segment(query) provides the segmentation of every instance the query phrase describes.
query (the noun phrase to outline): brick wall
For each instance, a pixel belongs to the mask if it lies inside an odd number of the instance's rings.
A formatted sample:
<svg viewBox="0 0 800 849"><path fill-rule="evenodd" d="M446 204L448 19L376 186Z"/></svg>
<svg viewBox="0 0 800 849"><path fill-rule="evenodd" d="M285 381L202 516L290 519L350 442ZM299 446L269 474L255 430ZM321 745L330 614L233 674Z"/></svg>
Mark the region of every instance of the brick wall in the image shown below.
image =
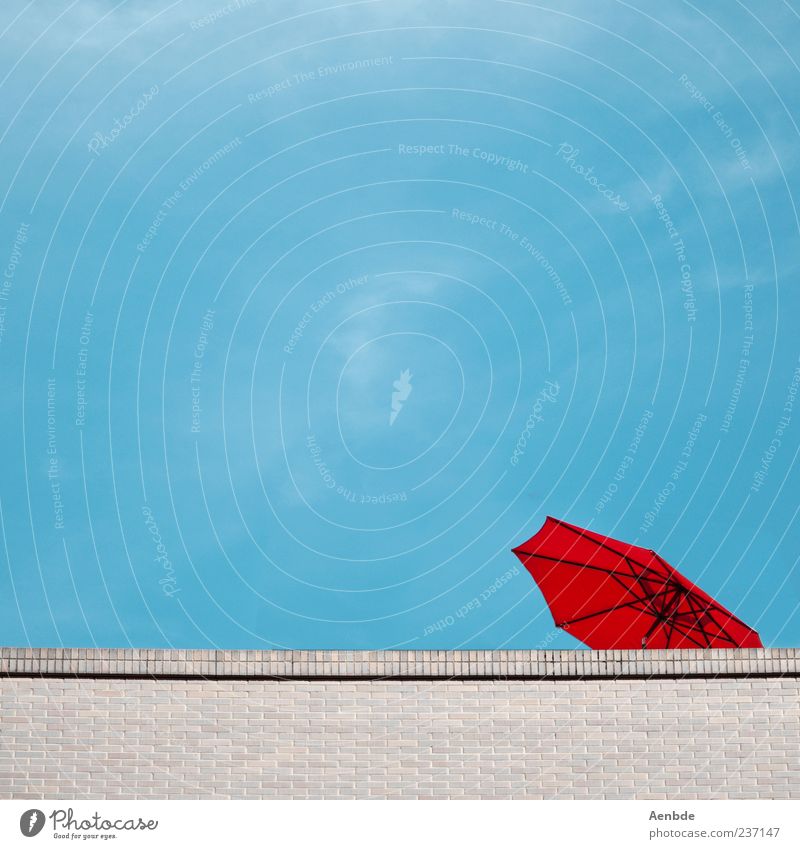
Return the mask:
<svg viewBox="0 0 800 849"><path fill-rule="evenodd" d="M796 650L747 650L731 652L191 652L0 649L0 798L95 798L316 797L681 798L800 797L800 653Z"/></svg>

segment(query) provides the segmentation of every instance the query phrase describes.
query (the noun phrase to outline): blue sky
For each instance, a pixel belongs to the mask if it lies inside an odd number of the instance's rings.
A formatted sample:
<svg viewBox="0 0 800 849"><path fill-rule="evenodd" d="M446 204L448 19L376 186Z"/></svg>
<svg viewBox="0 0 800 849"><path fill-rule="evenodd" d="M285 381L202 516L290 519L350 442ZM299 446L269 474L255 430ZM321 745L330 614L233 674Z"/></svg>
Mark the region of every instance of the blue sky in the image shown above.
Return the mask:
<svg viewBox="0 0 800 849"><path fill-rule="evenodd" d="M798 153L800 8L797 3L571 2L552 8L525 2L198 3L8 2L0 11L2 100L0 366L3 437L0 443L0 643L13 645L344 648L578 648L554 626L538 590L509 549L534 533L548 514L653 549L759 631L766 646L800 645L800 482L796 462L800 442Z"/></svg>

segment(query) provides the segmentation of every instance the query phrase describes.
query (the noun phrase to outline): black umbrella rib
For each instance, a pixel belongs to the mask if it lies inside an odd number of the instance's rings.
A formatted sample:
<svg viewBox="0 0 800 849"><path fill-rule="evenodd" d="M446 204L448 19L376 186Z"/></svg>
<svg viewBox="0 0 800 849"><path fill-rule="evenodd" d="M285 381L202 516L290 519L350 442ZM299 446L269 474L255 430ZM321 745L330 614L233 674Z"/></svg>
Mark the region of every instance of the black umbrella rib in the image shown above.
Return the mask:
<svg viewBox="0 0 800 849"><path fill-rule="evenodd" d="M701 623L699 623L695 614L689 623L683 623L680 618L693 614L680 613L676 611L668 619L672 628L699 648L705 648L709 647L710 641L709 635L703 629ZM698 628L706 641L705 645L697 640L691 635L691 631ZM688 594L687 595L687 604L688 602Z"/></svg>
<svg viewBox="0 0 800 849"><path fill-rule="evenodd" d="M558 522L564 527L571 531L581 538L586 540L609 551L617 556L625 559L637 564L641 569L651 569L651 568L625 554L605 542L598 541L580 530L563 522ZM667 564L654 552L652 552L659 562L668 569L669 572L675 571Z"/></svg>
<svg viewBox="0 0 800 849"><path fill-rule="evenodd" d="M615 571L608 574L627 592L631 593L633 588L624 582L623 578L628 578L634 582L634 584L638 586L642 589L647 589L643 587L639 576L622 574Z"/></svg>
<svg viewBox="0 0 800 849"><path fill-rule="evenodd" d="M513 551L527 557L538 558L552 562L570 565L583 569L598 571L611 577L617 581L626 592L632 593L632 588L624 583L621 579L628 578L648 594L643 598L636 598L629 602L617 605L609 610L630 606L641 601L650 604L652 598L659 594L648 590L642 583L643 578L648 581L653 579L634 572L633 563L646 571L654 571L643 565L629 559L623 555L619 555L626 563L631 570L630 574L623 572L616 568L610 569L578 562L526 551L518 548ZM663 580L663 576L655 572L657 580ZM649 612L646 608L644 612Z"/></svg>
<svg viewBox="0 0 800 849"><path fill-rule="evenodd" d="M674 629L683 636L690 641L699 648L709 648L708 644L704 644L700 642L692 636L689 628L689 631L682 629L676 621L674 624Z"/></svg>
<svg viewBox="0 0 800 849"><path fill-rule="evenodd" d="M748 625L728 610L721 607L718 602L712 599L710 602L703 601L701 602L710 606L713 605L715 610L720 610L724 609L727 615L748 630L752 630ZM670 566L657 554L655 555L661 564L666 567ZM690 595L701 603L696 592L690 590Z"/></svg>
<svg viewBox="0 0 800 849"><path fill-rule="evenodd" d="M736 647L738 644L736 640L732 638L722 625L713 616L709 605L701 607L701 603L693 593L686 598L689 606L694 609L697 616L697 624L711 643L711 636L703 625L700 619L700 615L705 614L717 629L716 637L721 637Z"/></svg>
<svg viewBox="0 0 800 849"><path fill-rule="evenodd" d="M574 619L564 621L561 625L572 624L626 607L634 607L639 604L645 605L641 612L657 617L657 621L647 634L652 633L659 621L669 625L667 637L667 648L675 631L700 648L709 647L713 638L722 638L735 647L739 644L716 619L712 612L723 611L729 618L748 630L752 630L744 622L712 600L707 602L677 578L682 577L654 551L653 556L662 568L666 571L666 575L605 543L597 540L564 523L560 523L581 539L585 539L619 557L631 571L625 572L616 567L604 567L528 551L518 548L513 551L524 556L600 572L612 578L627 592L632 593L634 589L622 579L629 579L648 595ZM672 592L677 596L683 594L690 611L682 613L676 610L671 614L666 614ZM717 633L711 633L701 622L704 613L713 624ZM655 579L663 583L654 590L648 590L644 582ZM691 631L699 631L706 642L705 646L691 635ZM661 601L660 610L656 610L656 599Z"/></svg>
<svg viewBox="0 0 800 849"><path fill-rule="evenodd" d="M636 598L628 602L626 602L579 617L572 619L562 621L558 626L569 625L612 612L623 608L632 607L642 602L649 602L649 597ZM647 613L652 616L653 614L645 608L641 612Z"/></svg>
<svg viewBox="0 0 800 849"><path fill-rule="evenodd" d="M670 643L673 633L677 632L692 642L700 648L705 648L710 646L710 637L698 619L697 614L690 604L690 612L681 612L676 609L670 615L665 617L665 622L669 624L669 630L667 636L667 648L670 648ZM691 630L699 629L706 641L706 646L691 636ZM681 587L688 605L691 594ZM685 624L686 630L680 626ZM688 619L690 621L683 622L684 619Z"/></svg>
<svg viewBox="0 0 800 849"><path fill-rule="evenodd" d="M520 553L528 557L534 557L557 563L562 563L566 565L571 565L576 567L598 571L611 575L621 575L635 579L638 577L634 574L626 575L614 569L591 565L577 561L568 560L561 558L548 556L542 554L529 552L519 549L514 549L515 553Z"/></svg>
<svg viewBox="0 0 800 849"><path fill-rule="evenodd" d="M738 645L735 641L725 634L721 632L717 633L710 633L694 615L690 620L682 619L678 617L685 617L689 614L680 614L671 619L676 630L691 640L691 632L699 630L706 642L703 644L693 640L699 647L706 648L710 648L712 639L722 639L731 644L731 648Z"/></svg>
<svg viewBox="0 0 800 849"><path fill-rule="evenodd" d="M675 630L675 620L674 615L668 621L669 628L668 629L666 641L666 648L670 648L670 644L673 634Z"/></svg>
<svg viewBox="0 0 800 849"><path fill-rule="evenodd" d="M707 615L712 622L719 630L720 635L722 636L730 642L731 642L734 647L738 646L738 642L731 636L725 627L718 622L712 612L708 611Z"/></svg>
<svg viewBox="0 0 800 849"><path fill-rule="evenodd" d="M675 588L675 584L668 578L664 582L664 576L660 575L656 572L657 579L661 582L657 587L651 588L645 585L645 581L649 582L654 580L653 578L642 574L634 572L633 577L636 583L648 596L648 605L653 608L653 615L663 615L666 608L666 597L669 591ZM633 564L638 565L643 571L654 571L643 565L626 557L624 558L626 563L630 566L633 572ZM663 599L663 601L660 612L655 610L655 601L660 595Z"/></svg>
<svg viewBox="0 0 800 849"><path fill-rule="evenodd" d="M644 572L652 572L656 579L663 581L665 576L650 567L617 552L613 552L623 560L631 570L630 574L620 571L616 566L610 568L587 564L583 562L570 560L559 557L553 557L539 553L529 552L516 547L513 552L529 557L538 558L549 561L602 572L616 578L627 577L639 583L643 576L649 580L654 579L634 571L634 565ZM673 579L667 578L668 582Z"/></svg>
<svg viewBox="0 0 800 849"><path fill-rule="evenodd" d="M663 605L661 611L665 617L675 615L680 604L680 600L682 596L686 595L687 591L682 587L674 583L670 582L665 587L663 593ZM672 605L672 611L668 615L667 610L669 605ZM672 598L670 600L670 594L673 594Z"/></svg>
<svg viewBox="0 0 800 849"><path fill-rule="evenodd" d="M647 640L655 631L659 626L663 626L666 620L660 615L656 615L653 623L645 634L642 640L642 648L646 647Z"/></svg>
<svg viewBox="0 0 800 849"><path fill-rule="evenodd" d="M716 638L720 638L724 639L734 647L737 645L736 641L716 622L709 611L708 606L702 607L696 596L690 593L687 597L686 600L691 612L694 616L691 627L700 631L703 635L707 642L707 647L711 646L712 639ZM705 614L716 627L717 633L712 633L704 626L702 618Z"/></svg>
<svg viewBox="0 0 800 849"><path fill-rule="evenodd" d="M698 604L703 604L707 605L704 609L716 624L718 624L712 615L712 611L715 613L724 611L725 615L739 624L746 629L751 630L749 626L729 611L727 609L721 608L719 604L713 601L706 603L704 599L701 603L698 599ZM696 593L692 595L696 598Z"/></svg>
<svg viewBox="0 0 800 849"><path fill-rule="evenodd" d="M703 625L701 617L703 611L696 608L695 600L692 593L686 595L686 603L689 608L689 612L681 615L691 617L690 621L685 624L688 626L688 631L699 630L707 644L704 647L710 647L712 638ZM690 636L687 632L686 637Z"/></svg>

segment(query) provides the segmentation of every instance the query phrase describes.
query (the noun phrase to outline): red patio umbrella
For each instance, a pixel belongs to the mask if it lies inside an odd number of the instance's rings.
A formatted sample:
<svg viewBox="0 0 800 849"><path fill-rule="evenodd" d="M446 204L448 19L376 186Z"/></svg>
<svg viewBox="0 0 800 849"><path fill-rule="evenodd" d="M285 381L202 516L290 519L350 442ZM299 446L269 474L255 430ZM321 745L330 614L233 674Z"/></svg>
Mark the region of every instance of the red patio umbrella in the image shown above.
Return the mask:
<svg viewBox="0 0 800 849"><path fill-rule="evenodd" d="M556 625L594 649L733 648L762 648L758 633L678 572L652 550L625 543L549 517L533 537L513 550L539 586L551 611Z"/></svg>

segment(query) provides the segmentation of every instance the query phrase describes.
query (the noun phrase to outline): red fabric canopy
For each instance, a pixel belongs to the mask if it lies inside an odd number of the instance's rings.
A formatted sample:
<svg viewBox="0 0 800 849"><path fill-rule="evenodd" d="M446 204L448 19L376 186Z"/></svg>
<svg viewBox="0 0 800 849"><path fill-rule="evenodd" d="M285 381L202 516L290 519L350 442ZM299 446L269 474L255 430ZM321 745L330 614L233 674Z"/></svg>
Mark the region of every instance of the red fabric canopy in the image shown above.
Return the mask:
<svg viewBox="0 0 800 849"><path fill-rule="evenodd" d="M732 648L737 647L749 648L762 647L759 634L674 569L653 551L613 539L549 517L541 529L527 541L513 550L538 584L552 613L556 625L594 649Z"/></svg>

